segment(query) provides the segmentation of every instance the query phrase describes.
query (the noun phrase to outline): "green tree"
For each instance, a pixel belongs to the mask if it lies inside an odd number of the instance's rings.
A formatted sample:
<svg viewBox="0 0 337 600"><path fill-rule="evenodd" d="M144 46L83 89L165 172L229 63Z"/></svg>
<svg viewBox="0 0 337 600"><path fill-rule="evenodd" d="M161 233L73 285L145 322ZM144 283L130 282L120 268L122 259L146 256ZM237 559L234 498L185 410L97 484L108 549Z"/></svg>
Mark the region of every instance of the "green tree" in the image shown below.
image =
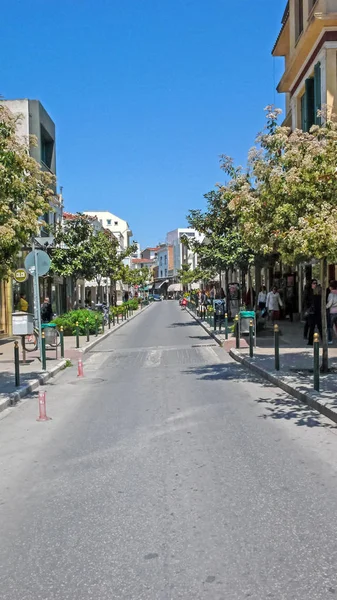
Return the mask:
<svg viewBox="0 0 337 600"><path fill-rule="evenodd" d="M5 106L1 105L0 110L0 277L7 276L14 266L17 254L23 246L27 245L33 236L37 235L42 223L40 219L50 208L49 203L54 195L52 188L56 179L48 173L41 170L40 166L29 154L29 147L21 142L16 135L17 125L20 117L12 114ZM32 146L36 145L36 141L33 137L26 141Z"/></svg>
<svg viewBox="0 0 337 600"><path fill-rule="evenodd" d="M292 132L287 128L278 126L277 121L279 111L267 106L267 130L258 137L256 146L249 154L249 179L241 180L239 186L233 182L233 188L237 187L237 193L233 197L231 207L241 222L244 235L253 249L266 253L278 251L286 262L301 261L306 258L320 259L321 267L322 299L323 351L322 371L328 371L328 354L325 299L325 292L327 285L327 263L337 261L337 180L336 173L337 151L337 125L335 119L322 114L323 126L314 125L308 133L298 130Z"/></svg>

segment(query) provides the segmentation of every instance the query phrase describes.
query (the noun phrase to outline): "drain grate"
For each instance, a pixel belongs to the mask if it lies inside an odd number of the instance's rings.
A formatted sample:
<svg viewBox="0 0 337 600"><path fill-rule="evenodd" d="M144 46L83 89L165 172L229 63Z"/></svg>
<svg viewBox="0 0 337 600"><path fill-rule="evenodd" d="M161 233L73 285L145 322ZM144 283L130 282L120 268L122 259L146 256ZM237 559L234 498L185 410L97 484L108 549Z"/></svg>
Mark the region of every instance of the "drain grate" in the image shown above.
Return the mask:
<svg viewBox="0 0 337 600"><path fill-rule="evenodd" d="M209 343L211 344L197 344L190 346L193 348L198 348L213 347L217 347L218 345L214 343Z"/></svg>

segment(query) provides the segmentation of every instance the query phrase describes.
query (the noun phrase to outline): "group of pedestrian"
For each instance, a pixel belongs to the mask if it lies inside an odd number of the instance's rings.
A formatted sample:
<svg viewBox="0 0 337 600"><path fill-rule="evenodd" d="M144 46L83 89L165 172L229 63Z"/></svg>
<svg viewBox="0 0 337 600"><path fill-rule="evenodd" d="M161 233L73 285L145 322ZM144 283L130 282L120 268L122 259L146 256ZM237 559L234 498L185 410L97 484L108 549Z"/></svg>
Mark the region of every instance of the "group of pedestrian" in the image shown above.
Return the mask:
<svg viewBox="0 0 337 600"><path fill-rule="evenodd" d="M53 316L53 312L51 303L49 297L45 297L40 309L41 319L42 323L48 323L52 320ZM19 301L17 305L17 310L24 312L28 312L29 306L25 293L21 293Z"/></svg>
<svg viewBox="0 0 337 600"><path fill-rule="evenodd" d="M283 306L279 291L275 285L272 289L268 294L267 291L266 286L262 286L258 295L258 307L261 312L262 316L269 316L273 322L280 319L280 310Z"/></svg>
<svg viewBox="0 0 337 600"><path fill-rule="evenodd" d="M303 303L303 307L305 323L304 328L304 338L308 340L308 345L312 347L315 328L316 326L322 339L322 305L323 295L321 286L318 283L317 279L312 279L310 284L305 289ZM337 336L337 281L331 280L327 289L325 298L327 315L327 323L328 343L333 344L333 331Z"/></svg>

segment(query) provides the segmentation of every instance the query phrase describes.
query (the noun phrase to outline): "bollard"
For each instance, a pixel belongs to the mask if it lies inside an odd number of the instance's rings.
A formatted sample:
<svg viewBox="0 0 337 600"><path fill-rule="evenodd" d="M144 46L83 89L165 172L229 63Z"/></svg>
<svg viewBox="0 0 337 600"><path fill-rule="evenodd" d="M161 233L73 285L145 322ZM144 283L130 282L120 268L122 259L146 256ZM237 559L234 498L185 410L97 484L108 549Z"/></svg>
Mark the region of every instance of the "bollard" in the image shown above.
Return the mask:
<svg viewBox="0 0 337 600"><path fill-rule="evenodd" d="M98 334L98 316L96 316L95 319L95 335L97 338Z"/></svg>
<svg viewBox="0 0 337 600"><path fill-rule="evenodd" d="M79 358L78 361L78 377L84 377L83 363L82 358Z"/></svg>
<svg viewBox="0 0 337 600"><path fill-rule="evenodd" d="M45 370L46 370L46 347L45 338L45 334L44 330L42 330L41 339L42 358L42 369Z"/></svg>
<svg viewBox="0 0 337 600"><path fill-rule="evenodd" d="M276 323L274 326L274 335L275 355L275 370L279 371L280 369L280 365L279 346L279 327Z"/></svg>
<svg viewBox="0 0 337 600"><path fill-rule="evenodd" d="M213 316L213 322L214 332L216 332L216 315L214 311Z"/></svg>
<svg viewBox="0 0 337 600"><path fill-rule="evenodd" d="M90 340L90 334L89 321L87 317L86 320L86 339L88 343Z"/></svg>
<svg viewBox="0 0 337 600"><path fill-rule="evenodd" d="M78 349L80 347L79 336L79 325L77 320L76 323L76 348Z"/></svg>
<svg viewBox="0 0 337 600"><path fill-rule="evenodd" d="M117 308L117 324L119 324L119 312Z"/></svg>
<svg viewBox="0 0 337 600"><path fill-rule="evenodd" d="M228 340L228 315L229 314L225 313L225 339Z"/></svg>
<svg viewBox="0 0 337 600"><path fill-rule="evenodd" d="M235 322L234 329L235 327L236 345L236 349L239 349L240 347L240 339L239 322L239 317L237 314L235 317Z"/></svg>
<svg viewBox="0 0 337 600"><path fill-rule="evenodd" d="M111 327L111 319L110 310L108 313L108 328L110 331Z"/></svg>
<svg viewBox="0 0 337 600"><path fill-rule="evenodd" d="M219 315L219 332L221 335L222 320L222 315Z"/></svg>
<svg viewBox="0 0 337 600"><path fill-rule="evenodd" d="M115 312L112 313L113 322L113 326L115 326Z"/></svg>
<svg viewBox="0 0 337 600"><path fill-rule="evenodd" d="M44 391L40 391L38 400L39 404L39 417L35 420L40 421L47 421L52 419L46 415L46 392Z"/></svg>
<svg viewBox="0 0 337 600"><path fill-rule="evenodd" d="M60 328L60 342L61 354L61 358L64 358L64 329L62 325Z"/></svg>
<svg viewBox="0 0 337 600"><path fill-rule="evenodd" d="M319 355L319 334L315 332L313 340L314 352L314 390L318 392L319 392L320 386L320 376Z"/></svg>
<svg viewBox="0 0 337 600"><path fill-rule="evenodd" d="M15 386L18 387L20 386L20 374L19 355L19 346L18 341L14 341L14 352L15 372Z"/></svg>
<svg viewBox="0 0 337 600"><path fill-rule="evenodd" d="M250 320L249 325L249 344L250 354L250 358L253 358L254 352L254 338L253 331L254 325L253 320Z"/></svg>
<svg viewBox="0 0 337 600"><path fill-rule="evenodd" d="M105 326L104 320L104 316L103 314L102 323L102 334L104 334Z"/></svg>

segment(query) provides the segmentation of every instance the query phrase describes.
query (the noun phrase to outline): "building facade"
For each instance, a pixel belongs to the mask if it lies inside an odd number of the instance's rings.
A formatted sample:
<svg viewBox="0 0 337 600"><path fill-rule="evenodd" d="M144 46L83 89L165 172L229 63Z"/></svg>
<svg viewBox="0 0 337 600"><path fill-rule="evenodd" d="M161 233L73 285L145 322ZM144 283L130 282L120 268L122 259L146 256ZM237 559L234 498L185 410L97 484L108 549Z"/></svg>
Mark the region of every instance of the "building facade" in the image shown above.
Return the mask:
<svg viewBox="0 0 337 600"><path fill-rule="evenodd" d="M55 124L39 100L21 99L14 100L0 100L0 103L7 107L15 116L19 114L20 118L17 123L17 135L22 144L28 147L30 154L40 165L42 170L48 171L56 177L56 131ZM33 313L33 285L32 280L30 276L26 282L20 284L10 279L0 282L0 335L6 335L11 334L11 328L12 312L16 307L21 293L25 293L29 304L29 311ZM63 278L53 277L44 277L39 280L40 301L45 296L49 296L52 303L53 311L59 313L65 309L66 297L66 287ZM63 204L62 195L57 193L55 184L55 194L51 203L51 210L41 219L49 226L62 221ZM25 258L32 247L22 248L17 260L17 267L23 267ZM42 225L40 233L41 238L50 235ZM34 136L36 140L36 147L29 144L30 136Z"/></svg>
<svg viewBox="0 0 337 600"><path fill-rule="evenodd" d="M286 115L284 124L294 129L298 128L309 132L311 125L320 123L320 118L316 112L326 105L330 114L337 112L337 0L288 0L282 21L282 26L272 52L274 56L284 56L285 64L284 73L278 85L278 92L286 94Z"/></svg>
<svg viewBox="0 0 337 600"><path fill-rule="evenodd" d="M117 239L119 243L119 248L121 252L127 250L130 245L130 240L133 234L131 230L127 221L108 211L85 211L84 214L92 217L96 217L100 223L104 228L109 230ZM125 260L125 264L130 265L130 256Z"/></svg>

